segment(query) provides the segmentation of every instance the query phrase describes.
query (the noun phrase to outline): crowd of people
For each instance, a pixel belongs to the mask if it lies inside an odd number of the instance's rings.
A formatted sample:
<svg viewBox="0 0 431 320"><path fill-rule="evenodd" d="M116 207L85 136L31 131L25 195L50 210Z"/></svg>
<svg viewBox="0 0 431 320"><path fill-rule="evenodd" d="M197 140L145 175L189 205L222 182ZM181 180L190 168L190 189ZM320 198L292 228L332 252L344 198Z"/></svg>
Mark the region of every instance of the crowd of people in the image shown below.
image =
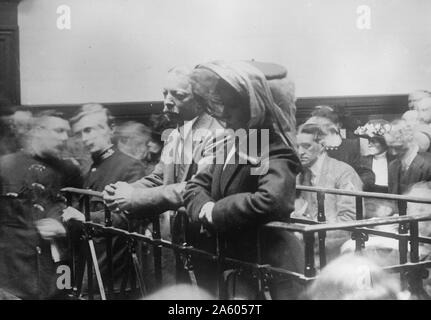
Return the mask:
<svg viewBox="0 0 431 320"><path fill-rule="evenodd" d="M159 214L163 239L197 248L216 254L222 245L225 256L253 263L257 262L299 273L304 271L304 246L301 238L296 234L273 229L261 231L259 238L262 247L259 254L256 247L258 231L262 225L272 221L290 222L291 217L317 221L318 205L315 192L296 190L297 185L354 191L429 196L431 176L431 92L417 91L409 96L409 110L401 118L390 121L374 118L347 135L335 106L316 106L308 119L297 128L294 84L283 66L252 61L214 61L201 64L192 69L177 67L169 70L163 89L164 115L174 127L150 126L137 122L116 123L109 110L99 103L83 104L73 117L66 119L57 109L34 113L19 111L6 119L13 125L14 146L2 149L0 160L0 296L24 299L64 299L67 292L58 289L58 265L71 263L65 234L79 221L86 220L78 205L70 205L60 191L64 186L102 191L103 197L90 200L91 221L105 224L105 205L110 209L113 227L151 236L151 217ZM387 281L379 266L360 258L368 276L362 283L367 290L374 285L374 294L356 293L348 283L344 293L340 285L334 284L353 259L338 261L341 253L351 251L350 232L338 230L326 234L326 254L330 264L322 270L321 277L308 289L294 280L271 279L268 290L273 299L322 298L394 298L405 297L394 279ZM356 220L356 204L354 196L327 194L324 200L327 223ZM192 256L193 274L199 287L211 297L217 296L219 279L216 263ZM230 298L257 299L261 291L255 276L247 272L236 272L226 269L227 287L235 282L235 290L228 292ZM114 236L112 240L114 292L120 292L131 254L125 237ZM190 274L185 270L179 277L175 268L180 258L172 250L162 250L163 287L190 282ZM398 209L393 202L373 199L364 199L364 218L398 215ZM150 293L156 291L151 246L141 245L139 253L147 289ZM93 238L103 283L109 283L105 236L100 234ZM397 254L397 244L377 241L370 238L370 253L388 251ZM70 131L87 158L76 158L67 147L71 142ZM409 204L408 214L426 213L430 206ZM420 235L430 236L427 222L421 222ZM85 251L85 244L76 237L75 249ZM428 259L427 246L421 246L421 259ZM83 295L89 288L85 280L82 286ZM361 147L361 140L369 142L365 151ZM188 222L185 226L183 212L187 214Z"/></svg>

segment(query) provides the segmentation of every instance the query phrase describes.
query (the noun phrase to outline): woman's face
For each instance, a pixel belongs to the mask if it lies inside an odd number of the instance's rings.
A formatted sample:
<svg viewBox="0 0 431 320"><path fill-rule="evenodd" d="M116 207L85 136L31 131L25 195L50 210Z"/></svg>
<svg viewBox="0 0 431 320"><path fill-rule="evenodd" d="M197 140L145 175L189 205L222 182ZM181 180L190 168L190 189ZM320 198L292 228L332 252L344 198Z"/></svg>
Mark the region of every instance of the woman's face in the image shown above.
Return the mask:
<svg viewBox="0 0 431 320"><path fill-rule="evenodd" d="M382 153L386 151L386 146L382 144L380 140L376 138L369 138L368 141L368 145L369 153L372 155L377 155Z"/></svg>
<svg viewBox="0 0 431 320"><path fill-rule="evenodd" d="M226 127L235 130L243 128L245 129L248 128L248 123L250 119L250 108L244 104L239 95L231 86L224 81L220 81L217 90L221 100L224 106L223 113L221 119L226 123Z"/></svg>

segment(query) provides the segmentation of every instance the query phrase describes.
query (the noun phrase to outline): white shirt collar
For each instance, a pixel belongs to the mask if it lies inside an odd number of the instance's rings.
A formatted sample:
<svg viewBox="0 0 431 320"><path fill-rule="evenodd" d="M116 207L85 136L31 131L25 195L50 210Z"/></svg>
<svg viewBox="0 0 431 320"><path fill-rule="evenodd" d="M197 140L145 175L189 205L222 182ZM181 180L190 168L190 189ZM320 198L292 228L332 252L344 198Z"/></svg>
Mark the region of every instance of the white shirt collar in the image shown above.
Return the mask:
<svg viewBox="0 0 431 320"><path fill-rule="evenodd" d="M386 151L380 154L375 155L372 157L376 160L386 159L387 155L387 152Z"/></svg>

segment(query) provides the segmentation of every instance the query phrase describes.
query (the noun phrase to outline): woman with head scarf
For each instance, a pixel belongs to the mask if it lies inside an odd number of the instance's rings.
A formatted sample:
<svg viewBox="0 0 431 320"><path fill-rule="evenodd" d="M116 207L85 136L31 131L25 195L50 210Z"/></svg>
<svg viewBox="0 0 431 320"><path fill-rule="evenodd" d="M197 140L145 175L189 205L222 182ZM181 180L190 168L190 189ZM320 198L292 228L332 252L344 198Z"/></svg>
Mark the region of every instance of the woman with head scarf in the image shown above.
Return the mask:
<svg viewBox="0 0 431 320"><path fill-rule="evenodd" d="M289 221L290 214L294 208L296 174L300 171L300 163L293 148L292 139L286 131L282 129L288 127L289 120L278 105L274 103L267 81L261 71L247 62L225 62L220 61L199 65L192 74L193 91L209 114L225 123L231 134L227 139L223 150L217 150L216 163L199 172L187 185L184 200L190 220L187 240L196 247L216 253L216 233L220 235L219 249L228 257L250 262L266 263L298 272L303 270L303 253L300 244L294 235L274 230L263 230L260 239L262 255L258 255L257 242L257 233L261 226L270 221ZM207 263L202 259L194 259L194 265L198 284L216 294L217 276L215 264ZM235 278L237 298L255 299L259 293L257 279L247 272L243 272ZM269 287L273 298L293 298L300 288L296 283L273 281ZM252 152L254 144L260 152Z"/></svg>

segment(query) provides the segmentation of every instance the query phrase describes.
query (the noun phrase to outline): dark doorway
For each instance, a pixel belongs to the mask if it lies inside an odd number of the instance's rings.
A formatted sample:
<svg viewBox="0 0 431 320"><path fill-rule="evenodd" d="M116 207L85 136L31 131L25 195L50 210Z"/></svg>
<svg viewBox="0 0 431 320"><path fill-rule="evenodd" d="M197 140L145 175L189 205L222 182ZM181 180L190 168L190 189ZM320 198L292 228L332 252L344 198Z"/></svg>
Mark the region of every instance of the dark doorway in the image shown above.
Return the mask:
<svg viewBox="0 0 431 320"><path fill-rule="evenodd" d="M0 107L15 105L20 105L20 89L19 66L19 41L17 19L17 6L19 1L0 1Z"/></svg>

